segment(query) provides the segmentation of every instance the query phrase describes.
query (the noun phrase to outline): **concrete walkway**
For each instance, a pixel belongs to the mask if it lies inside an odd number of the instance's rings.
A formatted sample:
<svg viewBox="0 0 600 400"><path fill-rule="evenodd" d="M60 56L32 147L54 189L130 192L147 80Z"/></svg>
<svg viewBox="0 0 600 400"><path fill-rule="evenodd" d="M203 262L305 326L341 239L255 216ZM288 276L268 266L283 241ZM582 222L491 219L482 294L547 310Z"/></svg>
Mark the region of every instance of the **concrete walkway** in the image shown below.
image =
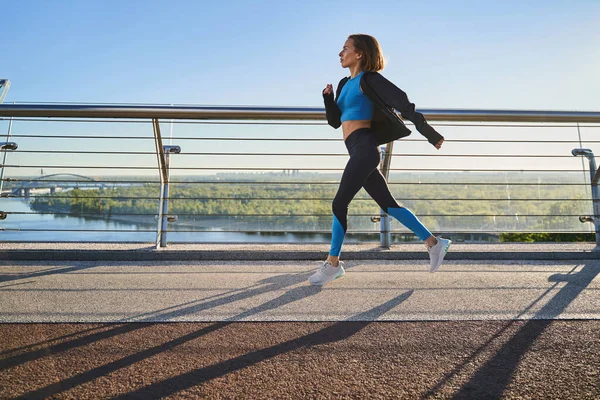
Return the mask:
<svg viewBox="0 0 600 400"><path fill-rule="evenodd" d="M530 245L509 247L485 245L475 251L453 246L451 256L438 273L428 274L423 246L405 245L404 251L395 250L398 259L377 259L377 253L389 258L395 253L378 250L351 249L346 252L346 276L322 288L312 286L305 280L320 264L309 257L302 261L236 260L244 254L284 254L293 260L297 254L278 248L229 249L230 260L217 261L201 260L210 251L181 245L158 251L146 245L120 245L127 260L135 253L180 255L183 250L188 257L197 256L195 261L117 261L45 260L10 260L12 251L32 254L44 252L51 259L57 250L38 244L0 250L0 300L0 322L137 322L176 321L212 322L222 321L416 321L548 319L600 319L600 263L590 245ZM85 252L94 260L107 250L108 245L79 245L64 250L66 255ZM487 254L487 260L459 260L461 254ZM519 260L519 251L527 254L540 253L540 260ZM573 253L572 260L556 261L561 246L564 253Z"/></svg>

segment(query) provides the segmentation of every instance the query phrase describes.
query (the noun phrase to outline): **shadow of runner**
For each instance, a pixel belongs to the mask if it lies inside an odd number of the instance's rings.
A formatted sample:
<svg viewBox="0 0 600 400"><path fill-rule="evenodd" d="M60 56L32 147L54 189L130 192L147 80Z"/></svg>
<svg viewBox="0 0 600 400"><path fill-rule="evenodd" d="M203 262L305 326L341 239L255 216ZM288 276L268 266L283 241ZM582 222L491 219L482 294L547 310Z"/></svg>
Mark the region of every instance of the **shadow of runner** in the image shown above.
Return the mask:
<svg viewBox="0 0 600 400"><path fill-rule="evenodd" d="M281 296L235 316L227 319L227 321L240 321L253 315L259 314L266 311L274 309L286 304L292 303L301 299L303 299L313 295L321 291L321 287L314 286L301 286L290 290Z"/></svg>
<svg viewBox="0 0 600 400"><path fill-rule="evenodd" d="M251 366L285 353L297 350L301 348L331 343L344 340L354 335L369 325L371 321L356 322L350 321L342 321L314 333L267 348L249 353L223 362L199 369L164 380L114 398L115 399L147 399L162 398L192 387L202 384L211 380ZM370 317L381 316L409 298L415 290L411 290L398 296L379 306L351 318L353 320L360 320Z"/></svg>
<svg viewBox="0 0 600 400"><path fill-rule="evenodd" d="M168 311L164 311L155 315L149 315L144 318L138 319L135 322L158 322L169 321L173 318L194 314L204 310L215 308L224 305L239 301L270 292L284 289L291 286L304 282L307 277L307 273L299 273L295 274L283 274L267 278L259 282L258 285L228 295L207 301L203 299L196 302L186 303L184 308L178 308L170 307ZM307 294L312 294L317 293L308 291ZM298 288L301 292L307 289ZM297 301L300 297L293 299Z"/></svg>
<svg viewBox="0 0 600 400"><path fill-rule="evenodd" d="M547 279L551 282L567 282L567 284L537 312L533 319L529 320L498 352L473 374L470 380L463 385L451 398L455 399L477 398L482 399L497 399L501 398L518 366L521 359L532 345L552 323L554 318L558 317L567 307L592 281L600 272L600 265L591 262L584 265L580 271L574 274L554 274Z"/></svg>

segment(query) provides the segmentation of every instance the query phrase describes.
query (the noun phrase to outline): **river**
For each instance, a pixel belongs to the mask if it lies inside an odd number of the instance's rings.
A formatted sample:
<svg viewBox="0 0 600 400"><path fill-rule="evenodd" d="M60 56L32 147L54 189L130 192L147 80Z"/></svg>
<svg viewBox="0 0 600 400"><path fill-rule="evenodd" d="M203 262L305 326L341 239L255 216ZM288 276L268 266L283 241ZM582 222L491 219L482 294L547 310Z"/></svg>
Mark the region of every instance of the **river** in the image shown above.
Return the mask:
<svg viewBox="0 0 600 400"><path fill-rule="evenodd" d="M9 214L5 220L0 220L0 240L7 241L88 242L154 242L156 238L156 225L140 224L122 221L92 219L72 216L32 214ZM329 242L329 235L313 234L309 233L301 235L288 233L274 234L249 234L242 232L221 232L217 230L208 232L168 232L168 242L197 243L264 243ZM28 200L12 198L0 198L0 210L11 213L31 213Z"/></svg>

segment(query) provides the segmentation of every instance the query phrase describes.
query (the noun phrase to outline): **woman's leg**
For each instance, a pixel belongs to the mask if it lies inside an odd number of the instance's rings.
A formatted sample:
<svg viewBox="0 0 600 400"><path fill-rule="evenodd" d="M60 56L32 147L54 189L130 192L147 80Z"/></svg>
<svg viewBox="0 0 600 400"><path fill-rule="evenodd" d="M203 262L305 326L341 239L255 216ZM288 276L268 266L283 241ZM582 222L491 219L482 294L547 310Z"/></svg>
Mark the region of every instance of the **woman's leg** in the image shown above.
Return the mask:
<svg viewBox="0 0 600 400"><path fill-rule="evenodd" d="M418 219L409 209L400 206L391 194L388 186L384 178L379 170L375 169L366 179L363 186L367 192L385 212L392 216L413 232L422 240L426 242L430 247L434 246L437 242L436 238L431 233Z"/></svg>
<svg viewBox="0 0 600 400"><path fill-rule="evenodd" d="M431 233L417 218L411 211L403 207L399 206L391 194L385 180L379 170L375 170L365 181L364 188L378 204L381 208L400 222L412 231L422 240L427 244L430 261L429 272L436 272L439 268L452 242L448 239L434 237Z"/></svg>
<svg viewBox="0 0 600 400"><path fill-rule="evenodd" d="M332 225L332 240L330 249L328 259L334 266L337 266L345 234L347 230L347 221L348 207L353 198L363 186L364 182L367 178L377 167L379 163L380 157L376 146L368 145L360 146L360 144L350 150L351 155L345 168L340 183L338 190L332 203L333 220Z"/></svg>

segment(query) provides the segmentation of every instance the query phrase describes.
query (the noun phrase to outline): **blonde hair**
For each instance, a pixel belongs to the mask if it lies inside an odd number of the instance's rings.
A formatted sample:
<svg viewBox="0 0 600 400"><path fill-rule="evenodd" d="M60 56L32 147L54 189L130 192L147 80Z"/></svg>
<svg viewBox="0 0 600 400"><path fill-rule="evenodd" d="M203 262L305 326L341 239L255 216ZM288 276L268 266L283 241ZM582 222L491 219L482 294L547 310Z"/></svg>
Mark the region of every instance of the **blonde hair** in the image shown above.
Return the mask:
<svg viewBox="0 0 600 400"><path fill-rule="evenodd" d="M383 70L385 63L382 50L377 40L372 36L364 34L351 34L348 38L353 40L355 49L362 54L363 58L362 66L365 71L379 72L379 71Z"/></svg>

